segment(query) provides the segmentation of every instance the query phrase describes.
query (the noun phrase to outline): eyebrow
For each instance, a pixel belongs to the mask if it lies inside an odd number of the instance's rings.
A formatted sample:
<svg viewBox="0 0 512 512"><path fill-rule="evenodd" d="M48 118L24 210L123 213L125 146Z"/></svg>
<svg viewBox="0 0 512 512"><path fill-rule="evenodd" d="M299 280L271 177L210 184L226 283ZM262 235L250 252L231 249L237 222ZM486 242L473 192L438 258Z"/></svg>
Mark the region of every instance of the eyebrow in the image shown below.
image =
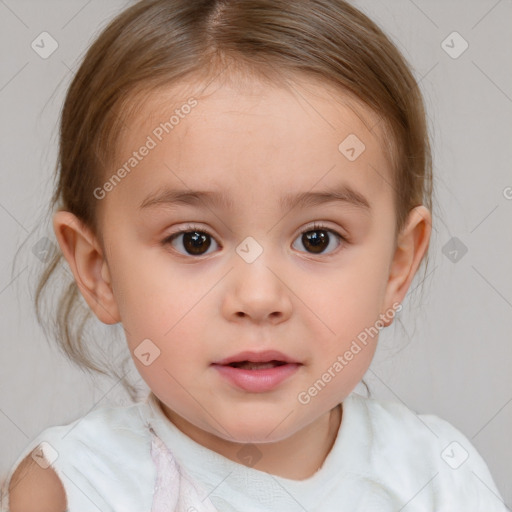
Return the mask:
<svg viewBox="0 0 512 512"><path fill-rule="evenodd" d="M363 194L346 184L343 184L335 188L323 191L313 192L304 192L297 194L288 194L280 200L280 207L284 210L289 210L296 207L301 208L307 208L333 202L344 203L354 206L367 213L371 213L371 207L369 201ZM179 204L196 206L202 203L209 207L220 206L228 210L233 209L233 201L221 192L213 191L191 190L180 190L169 188L163 188L145 198L140 205L138 209L147 209L165 205L170 206Z"/></svg>

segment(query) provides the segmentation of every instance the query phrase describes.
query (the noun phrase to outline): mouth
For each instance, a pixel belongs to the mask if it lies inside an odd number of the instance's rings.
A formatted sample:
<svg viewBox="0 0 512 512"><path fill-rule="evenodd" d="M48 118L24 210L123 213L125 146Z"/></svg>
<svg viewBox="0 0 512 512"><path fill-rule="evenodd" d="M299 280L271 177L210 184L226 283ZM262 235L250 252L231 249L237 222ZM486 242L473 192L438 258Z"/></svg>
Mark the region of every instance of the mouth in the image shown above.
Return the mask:
<svg viewBox="0 0 512 512"><path fill-rule="evenodd" d="M231 367L249 370L261 370L289 364L283 361L274 360L267 362L254 362L246 360L246 361L233 362L226 365Z"/></svg>
<svg viewBox="0 0 512 512"><path fill-rule="evenodd" d="M253 351L244 351L212 363L214 365L230 366L234 368L249 369L261 369L272 368L288 364L301 364L300 362L285 354L276 350L266 350L261 352Z"/></svg>
<svg viewBox="0 0 512 512"><path fill-rule="evenodd" d="M256 393L270 392L279 387L281 383L289 379L299 368L303 364L278 351L271 350L261 352L245 351L216 362L212 363L212 365L226 381L236 388L245 392Z"/></svg>

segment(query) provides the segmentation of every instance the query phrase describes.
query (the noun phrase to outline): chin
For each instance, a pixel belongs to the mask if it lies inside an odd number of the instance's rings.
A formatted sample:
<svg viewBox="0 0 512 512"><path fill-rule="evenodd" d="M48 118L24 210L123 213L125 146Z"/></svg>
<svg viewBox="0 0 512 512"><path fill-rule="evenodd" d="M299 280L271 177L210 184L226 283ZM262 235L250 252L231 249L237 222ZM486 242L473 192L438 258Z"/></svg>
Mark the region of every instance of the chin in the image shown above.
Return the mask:
<svg viewBox="0 0 512 512"><path fill-rule="evenodd" d="M244 444L251 443L271 443L281 441L291 436L295 431L287 421L283 421L283 415L276 416L268 415L259 417L255 414L244 418L236 417L221 423L226 428L222 433L222 437L228 441Z"/></svg>

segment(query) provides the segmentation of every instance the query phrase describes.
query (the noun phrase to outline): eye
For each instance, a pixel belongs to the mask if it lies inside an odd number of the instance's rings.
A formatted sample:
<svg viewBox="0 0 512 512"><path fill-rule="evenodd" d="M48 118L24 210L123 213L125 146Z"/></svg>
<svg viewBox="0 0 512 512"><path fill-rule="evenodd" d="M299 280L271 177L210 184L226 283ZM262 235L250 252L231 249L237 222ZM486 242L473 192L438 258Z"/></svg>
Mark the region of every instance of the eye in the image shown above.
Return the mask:
<svg viewBox="0 0 512 512"><path fill-rule="evenodd" d="M186 229L177 232L171 235L162 241L163 245L171 244L178 252L182 252L179 248L183 247L185 255L202 256L206 254L211 245L211 241L214 240L212 235L203 229L189 224Z"/></svg>
<svg viewBox="0 0 512 512"><path fill-rule="evenodd" d="M218 245L211 234L202 228L192 225L188 225L186 229L178 231L165 238L162 242L163 246L169 244L181 254L193 256L202 256L206 254L213 242ZM347 242L346 238L333 230L321 224L315 224L301 233L300 241L307 251L313 254L329 254L344 242Z"/></svg>
<svg viewBox="0 0 512 512"><path fill-rule="evenodd" d="M302 244L306 249L308 251L313 254L324 254L329 247L331 249L329 253L343 242L346 242L346 239L338 233L320 224L314 224L314 225L301 233L300 240Z"/></svg>

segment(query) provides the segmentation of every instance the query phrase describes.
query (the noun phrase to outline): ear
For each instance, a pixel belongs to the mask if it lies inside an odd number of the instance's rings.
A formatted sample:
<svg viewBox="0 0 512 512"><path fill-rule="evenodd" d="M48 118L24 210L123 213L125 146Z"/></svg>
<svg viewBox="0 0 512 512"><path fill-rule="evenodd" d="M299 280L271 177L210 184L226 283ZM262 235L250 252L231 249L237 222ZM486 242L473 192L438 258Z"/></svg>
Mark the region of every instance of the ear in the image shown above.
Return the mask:
<svg viewBox="0 0 512 512"><path fill-rule="evenodd" d="M408 216L404 227L398 237L396 247L390 267L389 278L386 287L386 291L384 303L386 307L385 311L389 311L394 303L401 303L405 296L420 264L427 250L430 239L432 224L430 211L422 205L416 207L411 210ZM393 321L391 318L385 325L390 325Z"/></svg>
<svg viewBox="0 0 512 512"><path fill-rule="evenodd" d="M72 213L65 211L57 211L53 217L53 226L57 240L64 256L67 261L82 295L99 320L106 324L114 324L120 322L119 313L112 290L110 274L106 261L103 256L101 247L91 230L86 226Z"/></svg>

